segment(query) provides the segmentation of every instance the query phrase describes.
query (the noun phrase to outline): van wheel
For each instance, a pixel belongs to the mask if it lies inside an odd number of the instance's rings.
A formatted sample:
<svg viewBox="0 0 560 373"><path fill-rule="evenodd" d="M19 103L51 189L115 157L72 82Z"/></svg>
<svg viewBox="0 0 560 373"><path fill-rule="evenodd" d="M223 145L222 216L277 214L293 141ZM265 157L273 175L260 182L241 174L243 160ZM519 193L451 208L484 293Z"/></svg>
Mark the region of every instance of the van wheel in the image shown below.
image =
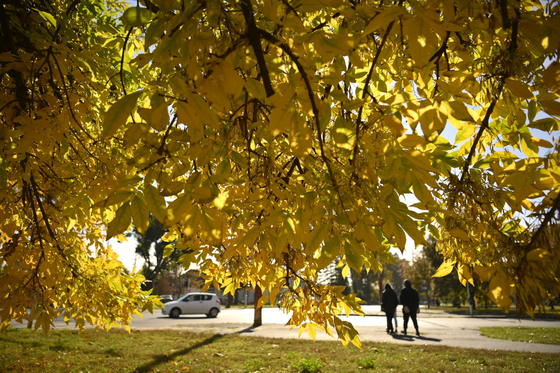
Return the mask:
<svg viewBox="0 0 560 373"><path fill-rule="evenodd" d="M207 317L212 318L216 318L219 312L217 308L212 308L209 313L208 315L207 313Z"/></svg>
<svg viewBox="0 0 560 373"><path fill-rule="evenodd" d="M180 316L181 312L179 308L173 308L170 313L169 316L172 318L178 318Z"/></svg>

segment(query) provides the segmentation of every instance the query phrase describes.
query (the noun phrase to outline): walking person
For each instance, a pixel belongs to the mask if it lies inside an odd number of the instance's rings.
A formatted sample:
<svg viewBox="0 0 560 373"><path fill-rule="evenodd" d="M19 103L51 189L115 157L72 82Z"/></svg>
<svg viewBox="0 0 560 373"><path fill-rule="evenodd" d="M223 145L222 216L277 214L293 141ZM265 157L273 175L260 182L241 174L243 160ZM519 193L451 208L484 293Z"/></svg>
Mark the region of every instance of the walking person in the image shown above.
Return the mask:
<svg viewBox="0 0 560 373"><path fill-rule="evenodd" d="M396 293L393 289L389 283L387 283L384 290L382 294L381 303L381 309L385 312L387 321L387 325L386 332L390 334L394 333L392 322L398 303L398 298Z"/></svg>
<svg viewBox="0 0 560 373"><path fill-rule="evenodd" d="M410 280L406 279L404 282L404 287L400 293L400 302L403 307L403 316L404 322L403 329L404 335L408 334L407 333L407 329L409 318L412 319L413 324L416 330L416 335L420 336L417 320L416 316L419 308L419 297L418 293L412 286Z"/></svg>

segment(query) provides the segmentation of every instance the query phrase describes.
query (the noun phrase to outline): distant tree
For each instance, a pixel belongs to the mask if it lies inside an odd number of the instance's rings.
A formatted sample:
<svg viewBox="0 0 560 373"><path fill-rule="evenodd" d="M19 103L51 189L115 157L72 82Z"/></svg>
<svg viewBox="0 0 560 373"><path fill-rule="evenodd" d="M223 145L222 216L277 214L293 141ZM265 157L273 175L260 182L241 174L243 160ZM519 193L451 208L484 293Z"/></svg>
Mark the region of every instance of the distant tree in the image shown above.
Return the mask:
<svg viewBox="0 0 560 373"><path fill-rule="evenodd" d="M409 261L405 259L399 257L395 253L394 257L395 263L386 264L383 273L383 283L391 283L397 294L402 287L405 277L403 277L402 272L402 268L406 266L408 269L409 265Z"/></svg>
<svg viewBox="0 0 560 373"><path fill-rule="evenodd" d="M155 282L161 274L169 268L171 264L176 263L179 258L183 253L179 250L175 248L175 241L169 242L163 240L164 235L169 232L154 216L150 214L149 225L144 235L134 226L132 232L126 235L135 238L137 242L135 249L136 254L140 255L144 260L144 264L142 272L147 281L143 285L145 290L153 288Z"/></svg>
<svg viewBox="0 0 560 373"><path fill-rule="evenodd" d="M443 255L438 251L437 246L438 242L431 236L427 238L428 245L423 245L421 253L412 266L417 268L419 272L424 272L424 276L428 283L430 291L433 295L433 297L443 302L449 302L455 307L460 307L461 303L467 300L467 293L466 289L459 280L457 271L453 271L446 276L442 277L431 277L444 262Z"/></svg>
<svg viewBox="0 0 560 373"><path fill-rule="evenodd" d="M372 304L373 300L378 300L377 283L378 273L371 270L367 270L364 266L360 274L352 269L350 271L352 282L352 292L356 294L359 298L366 302L366 304Z"/></svg>
<svg viewBox="0 0 560 373"><path fill-rule="evenodd" d="M346 290L342 293L345 295L349 294L352 291L350 291L348 279L342 275L342 267L337 266L340 262L340 258L336 258L326 269L328 274L328 281L329 285L334 286L344 286Z"/></svg>

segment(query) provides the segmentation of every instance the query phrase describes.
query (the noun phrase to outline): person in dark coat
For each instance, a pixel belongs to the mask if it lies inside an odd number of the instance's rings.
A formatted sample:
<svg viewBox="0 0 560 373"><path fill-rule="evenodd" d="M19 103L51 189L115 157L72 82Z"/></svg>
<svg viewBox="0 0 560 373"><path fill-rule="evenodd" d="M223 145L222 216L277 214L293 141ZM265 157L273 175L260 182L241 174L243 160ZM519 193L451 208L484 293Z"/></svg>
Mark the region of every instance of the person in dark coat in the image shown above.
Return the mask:
<svg viewBox="0 0 560 373"><path fill-rule="evenodd" d="M417 291L413 288L412 288L410 280L406 279L404 282L404 287L400 293L400 302L403 307L404 330L403 331L405 335L407 334L406 330L408 325L409 317L412 321L416 330L416 335L420 336L416 315L419 307L419 296Z"/></svg>
<svg viewBox="0 0 560 373"><path fill-rule="evenodd" d="M382 310L385 312L387 321L387 326L386 333L394 333L392 322L398 303L398 298L396 293L393 289L389 283L387 283L384 290L382 294L381 303Z"/></svg>

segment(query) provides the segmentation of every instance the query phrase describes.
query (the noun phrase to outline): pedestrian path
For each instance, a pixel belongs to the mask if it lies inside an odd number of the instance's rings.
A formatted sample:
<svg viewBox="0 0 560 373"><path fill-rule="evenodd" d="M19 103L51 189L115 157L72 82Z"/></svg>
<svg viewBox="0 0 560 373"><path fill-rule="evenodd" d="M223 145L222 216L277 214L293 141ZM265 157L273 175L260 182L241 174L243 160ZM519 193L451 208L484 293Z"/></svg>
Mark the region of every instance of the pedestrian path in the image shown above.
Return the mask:
<svg viewBox="0 0 560 373"><path fill-rule="evenodd" d="M357 326L361 341L383 342L421 346L426 345L441 345L453 347L494 350L560 354L560 346L556 345L541 344L492 339L480 335L479 327L463 328L451 331L444 328L435 328L429 329L426 322L420 321L420 338L415 335L398 333L388 335L383 327L367 327ZM256 337L292 339L311 339L305 331L299 338L299 328L290 329L290 327L277 324L271 324L253 327L249 324L216 324L203 326L187 325L181 326L181 329L195 331L204 331L219 334L238 334L248 337ZM317 340L335 340L325 333L317 331Z"/></svg>
<svg viewBox="0 0 560 373"><path fill-rule="evenodd" d="M560 319L538 320L519 320L513 317L506 317L502 315L495 315L471 317L467 315L456 315L435 311L422 310L418 317L420 336L415 336L413 326L409 325L409 334L405 336L402 332L402 318L399 313L399 332L391 335L386 333L384 324L385 316L374 306L364 306L365 317L351 316L349 319L358 331L362 341L383 342L421 346L426 345L441 345L453 347L494 350L560 354L560 345L553 345L492 339L480 335L479 327L504 326L526 326L559 328L560 324ZM238 333L243 336L251 337L282 338L295 338L311 339L305 331L299 338L299 328L291 329L283 324L265 323L259 327L253 328L251 324L241 323L216 323L197 326L192 324L187 325L183 324L181 328L199 331L209 331L214 333L227 334ZM334 340L327 333L317 331L317 340Z"/></svg>

